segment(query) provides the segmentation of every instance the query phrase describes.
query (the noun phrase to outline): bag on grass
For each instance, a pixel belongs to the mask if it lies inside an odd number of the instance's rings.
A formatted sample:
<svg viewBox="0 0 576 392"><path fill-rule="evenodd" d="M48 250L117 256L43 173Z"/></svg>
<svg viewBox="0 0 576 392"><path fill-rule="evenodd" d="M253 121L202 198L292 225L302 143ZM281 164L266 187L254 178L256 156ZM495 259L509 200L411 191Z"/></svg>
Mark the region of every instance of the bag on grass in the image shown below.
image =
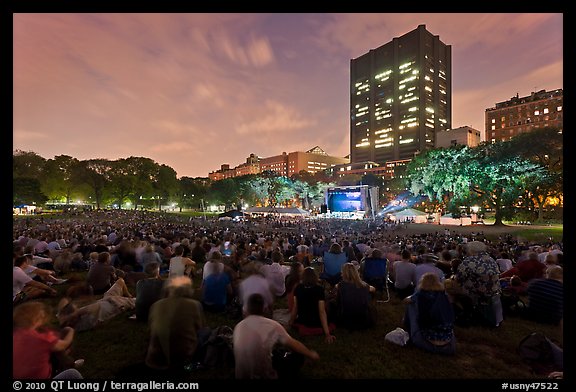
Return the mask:
<svg viewBox="0 0 576 392"><path fill-rule="evenodd" d="M410 336L409 336L408 332L399 327L398 327L385 335L385 340L390 342L401 346L405 346L409 340Z"/></svg>
<svg viewBox="0 0 576 392"><path fill-rule="evenodd" d="M217 327L211 332L210 336L206 342L204 347L205 351L204 358L202 362L205 368L229 368L234 366L233 337L233 330L229 326L225 325Z"/></svg>
<svg viewBox="0 0 576 392"><path fill-rule="evenodd" d="M518 349L518 353L523 361L531 366L534 371L539 374L547 374L553 371L563 370L563 350L553 343L550 339L540 332L533 332L522 339L519 344Z"/></svg>

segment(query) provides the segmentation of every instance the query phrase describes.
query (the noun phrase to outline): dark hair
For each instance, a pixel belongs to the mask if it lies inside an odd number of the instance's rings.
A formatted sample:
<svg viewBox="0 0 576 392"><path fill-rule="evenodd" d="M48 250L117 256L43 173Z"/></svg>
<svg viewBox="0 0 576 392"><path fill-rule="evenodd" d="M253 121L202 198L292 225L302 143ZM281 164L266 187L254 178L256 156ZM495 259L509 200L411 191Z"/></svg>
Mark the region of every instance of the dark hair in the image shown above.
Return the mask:
<svg viewBox="0 0 576 392"><path fill-rule="evenodd" d="M17 257L14 263L14 266L19 267L26 262L30 261L29 260L27 255L23 255Z"/></svg>
<svg viewBox="0 0 576 392"><path fill-rule="evenodd" d="M155 276L157 272L159 269L159 263L155 262L151 262L146 265L144 271L148 276Z"/></svg>
<svg viewBox="0 0 576 392"><path fill-rule="evenodd" d="M318 274L313 267L306 267L304 270L302 277L302 283L305 287L309 287L313 286L317 284L319 279Z"/></svg>
<svg viewBox="0 0 576 392"><path fill-rule="evenodd" d="M250 295L247 301L247 310L248 314L253 315L262 315L264 311L264 299L262 295L258 293L253 293L255 294Z"/></svg>

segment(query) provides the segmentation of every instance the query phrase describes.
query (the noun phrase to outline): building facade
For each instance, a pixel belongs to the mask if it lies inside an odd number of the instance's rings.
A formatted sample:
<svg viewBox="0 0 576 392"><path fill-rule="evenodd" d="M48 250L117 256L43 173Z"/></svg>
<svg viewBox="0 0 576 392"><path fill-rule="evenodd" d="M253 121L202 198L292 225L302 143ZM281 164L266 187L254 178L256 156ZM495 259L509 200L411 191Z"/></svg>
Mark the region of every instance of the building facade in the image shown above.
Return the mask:
<svg viewBox="0 0 576 392"><path fill-rule="evenodd" d="M350 85L350 141L351 163L374 162L382 165L389 161L410 159L417 153L434 147L437 133L451 128L451 46L440 41L439 37L427 31L425 25L419 25L416 29L396 38L390 42L359 57L351 60Z"/></svg>
<svg viewBox="0 0 576 392"><path fill-rule="evenodd" d="M447 148L452 146L461 145L465 145L469 147L474 147L478 146L481 141L481 132L475 129L468 126L463 126L461 127L447 130L436 133L436 148Z"/></svg>
<svg viewBox="0 0 576 392"><path fill-rule="evenodd" d="M507 101L496 103L495 107L486 109L485 114L485 137L487 141L507 141L521 133L529 132L535 129L548 127L555 128L562 130L563 126L563 88L550 91L542 90L520 98L518 94Z"/></svg>
<svg viewBox="0 0 576 392"><path fill-rule="evenodd" d="M221 169L217 171L209 173L209 179L216 181L222 179L240 176L250 174L258 174L265 171L272 171L281 176L285 176L289 177L303 170L313 174L319 171L325 170L336 165L348 163L350 159L342 157L330 156L319 147L315 147L305 152L296 151L288 153L284 152L282 154L270 157L260 158L253 154L248 157L245 163L234 168L230 169L229 165L221 165Z"/></svg>

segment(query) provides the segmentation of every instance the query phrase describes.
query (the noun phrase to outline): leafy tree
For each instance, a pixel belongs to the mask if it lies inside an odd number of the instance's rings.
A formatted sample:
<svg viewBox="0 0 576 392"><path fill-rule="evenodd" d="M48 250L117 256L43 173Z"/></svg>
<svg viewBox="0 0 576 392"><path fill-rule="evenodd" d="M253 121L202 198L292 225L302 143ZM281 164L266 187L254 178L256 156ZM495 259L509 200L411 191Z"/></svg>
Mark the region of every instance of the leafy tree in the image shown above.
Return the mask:
<svg viewBox="0 0 576 392"><path fill-rule="evenodd" d="M543 208L553 199L558 199L562 200L563 194L563 136L560 130L553 128L544 128L521 134L511 139L509 142L518 155L535 163L546 169L545 173L541 176L527 183L525 187L525 193L523 197L527 207L532 207L538 212L537 221L543 221Z"/></svg>
<svg viewBox="0 0 576 392"><path fill-rule="evenodd" d="M91 159L89 160L80 161L76 169L77 175L81 180L82 182L88 186L94 196L97 209L100 209L105 195L106 190L110 181L109 176L112 169L112 162L106 159Z"/></svg>
<svg viewBox="0 0 576 392"><path fill-rule="evenodd" d="M511 216L514 205L518 204L519 196L524 192L524 183L544 173L542 167L515 155L510 145L505 142L498 142L492 144L484 143L472 149L465 146L459 146L429 150L415 157L407 166L407 181L412 194L425 194L432 200L441 200L448 210L454 210L461 205L469 205L478 201L495 210L495 225L502 225L504 218Z"/></svg>
<svg viewBox="0 0 576 392"><path fill-rule="evenodd" d="M78 186L80 182L79 172L78 168L79 162L77 159L67 155L60 155L46 161L44 168L44 174L42 182L42 187L43 191L50 199L55 200L65 198L66 204L70 204L72 197L79 194Z"/></svg>
<svg viewBox="0 0 576 392"><path fill-rule="evenodd" d="M30 151L15 150L13 153L13 177L18 178L22 177L27 178L33 178L38 180L42 179L43 172L46 159L35 153Z"/></svg>
<svg viewBox="0 0 576 392"><path fill-rule="evenodd" d="M13 178L13 205L16 206L23 204L32 205L32 204L41 205L45 203L48 199L42 192L39 180L35 178L23 177Z"/></svg>
<svg viewBox="0 0 576 392"><path fill-rule="evenodd" d="M237 205L239 198L240 192L237 186L235 181L231 178L228 178L216 181L211 184L210 192L215 199L216 203L224 204L226 210L231 210L233 205Z"/></svg>
<svg viewBox="0 0 576 392"><path fill-rule="evenodd" d="M159 166L157 165L157 171L156 175L154 179L153 186L157 192L162 198L167 200L171 197L177 195L179 185L178 182L175 170L170 167L163 164Z"/></svg>

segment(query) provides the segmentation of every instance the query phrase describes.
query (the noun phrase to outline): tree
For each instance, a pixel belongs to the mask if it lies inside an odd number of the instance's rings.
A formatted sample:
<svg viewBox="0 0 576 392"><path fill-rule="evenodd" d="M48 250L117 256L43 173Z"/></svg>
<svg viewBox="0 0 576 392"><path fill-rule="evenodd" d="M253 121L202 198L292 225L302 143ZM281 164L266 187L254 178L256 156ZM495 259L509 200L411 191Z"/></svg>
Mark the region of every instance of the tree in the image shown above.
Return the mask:
<svg viewBox="0 0 576 392"><path fill-rule="evenodd" d="M167 165L163 164L157 167L157 172L153 183L153 187L162 198L167 200L171 197L177 195L178 187L178 182L175 170Z"/></svg>
<svg viewBox="0 0 576 392"><path fill-rule="evenodd" d="M459 146L429 150L415 157L407 166L407 181L410 191L414 194L426 194L431 201L438 200L450 210L454 210L459 206L479 202L495 210L495 225L502 225L504 217L509 217L513 212L513 206L517 204L520 196L524 191L524 185L538 176L542 175L544 171L542 167L516 155L508 142L497 142L495 143L483 143L474 148Z"/></svg>
<svg viewBox="0 0 576 392"><path fill-rule="evenodd" d="M30 151L15 150L13 153L13 178L31 178L41 180L42 178L44 167L46 159L35 153Z"/></svg>
<svg viewBox="0 0 576 392"><path fill-rule="evenodd" d="M216 203L224 204L226 210L232 209L232 206L237 204L239 197L240 192L233 178L227 178L217 181L213 182L210 189L210 192L215 199Z"/></svg>
<svg viewBox="0 0 576 392"><path fill-rule="evenodd" d="M82 180L91 190L95 198L96 208L100 209L107 187L110 181L109 175L112 170L112 165L111 161L104 159L92 159L90 160L80 161L78 167L76 168L77 174Z"/></svg>
<svg viewBox="0 0 576 392"><path fill-rule="evenodd" d="M41 205L45 203L48 199L41 191L40 183L38 179L26 177L21 177L17 178L13 178L13 205L16 206L23 204L32 205L32 204Z"/></svg>
<svg viewBox="0 0 576 392"><path fill-rule="evenodd" d="M535 129L531 132L523 133L510 140L510 142L517 154L524 158L540 165L547 170L545 174L526 184L526 190L524 198L529 207L533 207L537 212L537 221L543 221L543 208L554 199L562 200L563 196L563 138L562 131L554 128Z"/></svg>
<svg viewBox="0 0 576 392"><path fill-rule="evenodd" d="M44 173L42 183L42 190L50 199L55 200L65 198L66 204L70 204L72 197L77 195L78 185L80 183L78 170L79 162L77 159L67 155L60 155L46 161L44 168Z"/></svg>

